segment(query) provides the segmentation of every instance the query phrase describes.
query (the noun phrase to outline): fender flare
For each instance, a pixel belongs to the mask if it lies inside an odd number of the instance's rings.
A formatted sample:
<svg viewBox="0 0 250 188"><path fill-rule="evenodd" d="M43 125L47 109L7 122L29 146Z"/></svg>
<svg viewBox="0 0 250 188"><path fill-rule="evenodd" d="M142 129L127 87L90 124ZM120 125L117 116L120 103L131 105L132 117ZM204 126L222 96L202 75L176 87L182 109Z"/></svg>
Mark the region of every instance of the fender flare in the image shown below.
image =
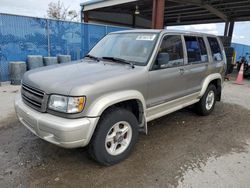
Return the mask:
<svg viewBox="0 0 250 188"><path fill-rule="evenodd" d="M89 107L90 110L87 112L86 116L91 117L97 117L101 116L104 111L109 107L120 102L131 100L138 100L142 104L143 112L144 114L146 110L146 105L145 100L143 96L139 91L133 90L124 90L126 91L122 91L109 93L98 98L94 101L92 103Z"/></svg>
<svg viewBox="0 0 250 188"><path fill-rule="evenodd" d="M93 117L98 117L98 119L94 126L92 128L91 133L90 131L91 137L89 138L92 138L92 136L95 130L99 120L99 118L107 108L111 106L120 102L131 100L136 100L140 101L143 115L143 119L145 120L146 119L145 115L146 109L146 105L145 100L143 96L139 91L133 90L126 90L124 91L115 92L104 94L106 95L101 96L94 101L92 103L89 107L90 110L87 112L86 116L90 118ZM143 123L141 128L147 135L147 123L143 121Z"/></svg>
<svg viewBox="0 0 250 188"><path fill-rule="evenodd" d="M218 79L220 79L222 85L222 78L221 74L217 73L213 73L215 74L209 74L211 75L207 76L203 82L201 91L200 92L199 97L202 97L205 93L209 84L211 83L211 81Z"/></svg>

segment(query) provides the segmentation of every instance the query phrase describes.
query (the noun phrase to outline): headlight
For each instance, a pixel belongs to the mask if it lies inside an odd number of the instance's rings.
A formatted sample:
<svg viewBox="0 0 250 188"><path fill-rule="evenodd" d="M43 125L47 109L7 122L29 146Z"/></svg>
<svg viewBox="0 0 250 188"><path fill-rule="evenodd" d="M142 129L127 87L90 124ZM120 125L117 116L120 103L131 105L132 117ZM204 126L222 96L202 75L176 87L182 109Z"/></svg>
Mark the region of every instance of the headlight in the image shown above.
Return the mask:
<svg viewBox="0 0 250 188"><path fill-rule="evenodd" d="M85 97L71 97L56 95L51 95L50 98L48 108L53 110L65 113L78 113L82 112L83 109L85 104Z"/></svg>

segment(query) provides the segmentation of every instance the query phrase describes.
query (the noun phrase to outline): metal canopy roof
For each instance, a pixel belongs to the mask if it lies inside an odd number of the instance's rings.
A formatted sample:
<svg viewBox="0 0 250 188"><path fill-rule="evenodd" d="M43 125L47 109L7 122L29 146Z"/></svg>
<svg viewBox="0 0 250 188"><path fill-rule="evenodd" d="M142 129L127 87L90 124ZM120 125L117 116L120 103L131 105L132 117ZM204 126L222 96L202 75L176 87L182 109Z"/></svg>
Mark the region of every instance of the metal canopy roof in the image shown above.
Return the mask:
<svg viewBox="0 0 250 188"><path fill-rule="evenodd" d="M164 22L166 26L179 25L197 24L206 23L213 23L231 21L250 21L250 0L178 0L165 0L165 7ZM153 0L107 0L105 1L99 1L95 3L89 4L83 4L83 11L89 11L89 13L93 12L93 14L90 14L89 18L97 21L101 21L105 22L105 15L112 14L115 21L115 16L120 14L127 15L133 15L135 10L135 6L138 5L140 13L137 17L150 21L152 20L152 12ZM119 20L118 20L114 22L119 24Z"/></svg>

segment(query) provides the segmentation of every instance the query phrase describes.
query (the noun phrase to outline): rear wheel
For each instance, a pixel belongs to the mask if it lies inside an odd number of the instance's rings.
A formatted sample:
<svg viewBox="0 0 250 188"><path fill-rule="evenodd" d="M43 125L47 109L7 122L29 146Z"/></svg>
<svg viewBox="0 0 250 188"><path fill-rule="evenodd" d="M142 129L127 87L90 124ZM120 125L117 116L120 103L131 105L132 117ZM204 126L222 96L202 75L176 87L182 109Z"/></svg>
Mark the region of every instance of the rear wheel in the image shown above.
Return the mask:
<svg viewBox="0 0 250 188"><path fill-rule="evenodd" d="M107 166L116 164L128 157L134 146L137 141L138 135L138 123L136 118L133 113L128 110L121 108L111 108L106 111L102 116L90 144L89 149L90 156L95 160L101 164Z"/></svg>
<svg viewBox="0 0 250 188"><path fill-rule="evenodd" d="M208 115L213 111L216 101L217 92L216 87L212 84L210 84L207 89L205 93L198 103L195 106L197 114L204 116Z"/></svg>

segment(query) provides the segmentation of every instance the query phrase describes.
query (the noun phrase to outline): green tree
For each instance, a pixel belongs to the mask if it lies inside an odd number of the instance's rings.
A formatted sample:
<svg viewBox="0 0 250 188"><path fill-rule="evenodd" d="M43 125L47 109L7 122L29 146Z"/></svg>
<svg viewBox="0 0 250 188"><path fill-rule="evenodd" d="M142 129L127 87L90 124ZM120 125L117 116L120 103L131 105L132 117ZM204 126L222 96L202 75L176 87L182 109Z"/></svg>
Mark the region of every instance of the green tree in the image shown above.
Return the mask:
<svg viewBox="0 0 250 188"><path fill-rule="evenodd" d="M70 7L65 7L63 3L59 0L58 2L51 2L48 4L47 17L53 19L60 20L71 21L75 21L79 22L80 20L80 16L78 12L74 10L70 10Z"/></svg>

